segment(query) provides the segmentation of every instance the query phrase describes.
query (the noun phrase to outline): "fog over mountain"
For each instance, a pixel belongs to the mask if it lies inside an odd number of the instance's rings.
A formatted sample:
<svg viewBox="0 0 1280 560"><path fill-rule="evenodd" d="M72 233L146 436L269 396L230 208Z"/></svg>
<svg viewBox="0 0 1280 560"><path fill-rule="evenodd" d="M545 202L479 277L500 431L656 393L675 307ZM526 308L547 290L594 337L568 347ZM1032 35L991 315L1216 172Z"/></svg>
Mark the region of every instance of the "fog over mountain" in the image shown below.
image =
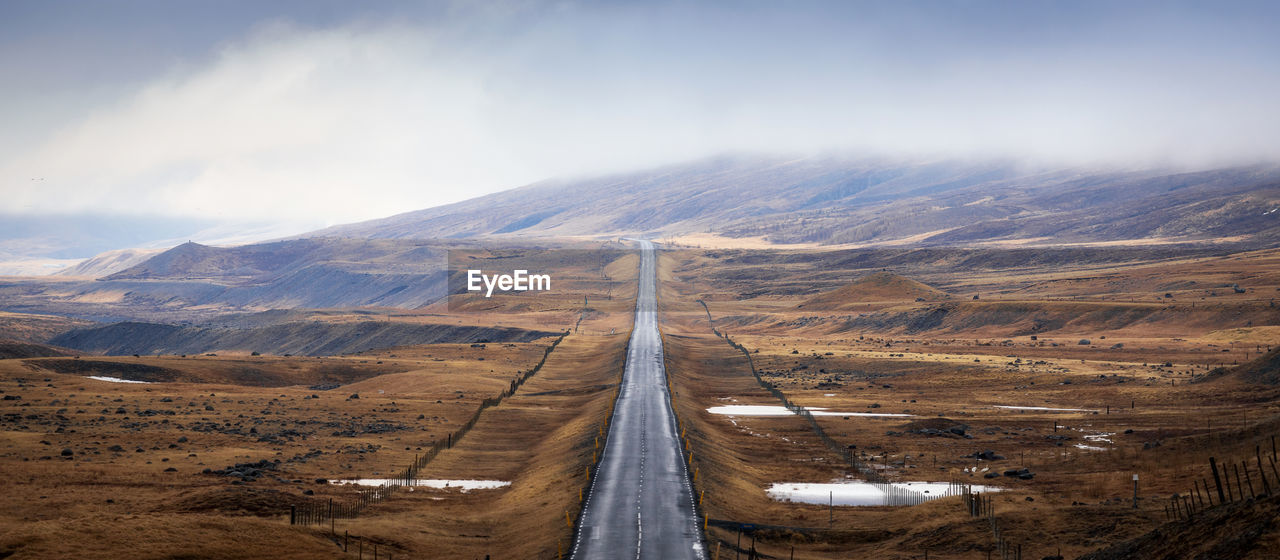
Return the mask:
<svg viewBox="0 0 1280 560"><path fill-rule="evenodd" d="M774 243L951 245L981 243L1088 243L1130 241L1247 241L1269 245L1280 239L1280 165L1260 165L1192 171L1166 169L1117 170L1104 168L1029 166L1006 162L835 157L790 158L735 155L591 179L543 182L459 203L318 231L312 235L378 238L436 238L490 236L671 236L710 233L732 238L759 237Z"/></svg>

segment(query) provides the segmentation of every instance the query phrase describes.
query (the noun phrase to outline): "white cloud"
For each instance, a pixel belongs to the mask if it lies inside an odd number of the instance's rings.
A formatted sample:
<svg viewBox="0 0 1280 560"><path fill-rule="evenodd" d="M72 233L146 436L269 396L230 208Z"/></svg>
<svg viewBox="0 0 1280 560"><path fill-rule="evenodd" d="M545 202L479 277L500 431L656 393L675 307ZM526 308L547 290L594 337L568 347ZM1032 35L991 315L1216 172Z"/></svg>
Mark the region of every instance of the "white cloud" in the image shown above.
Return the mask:
<svg viewBox="0 0 1280 560"><path fill-rule="evenodd" d="M473 15L432 23L359 23L320 30L272 24L227 44L205 62L185 60L173 70L87 111L72 111L57 131L10 129L0 145L23 147L0 154L0 185L10 212L83 212L187 215L223 219L333 223L378 217L463 199L557 175L592 173L684 160L719 152L848 150L974 156L1026 156L1067 161L1206 163L1280 157L1280 113L1270 95L1280 83L1276 65L1247 57L1186 59L1200 45L1173 45L1166 48L1058 45L1024 51L953 42L964 34L953 31L937 44L917 46L910 37L886 37L869 21L777 33L767 12L738 27L712 13L687 26L676 23L697 18L605 9Z"/></svg>
<svg viewBox="0 0 1280 560"><path fill-rule="evenodd" d="M485 129L481 103L486 96L472 71L437 54L431 33L398 28L309 31L276 26L221 52L209 66L157 79L117 105L102 108L55 134L49 141L3 163L3 175L14 206L61 211L107 211L232 216L250 218L370 218L451 199L464 199L479 189L494 189L526 178L486 158L494 149L493 131ZM24 186L21 177L45 179Z"/></svg>

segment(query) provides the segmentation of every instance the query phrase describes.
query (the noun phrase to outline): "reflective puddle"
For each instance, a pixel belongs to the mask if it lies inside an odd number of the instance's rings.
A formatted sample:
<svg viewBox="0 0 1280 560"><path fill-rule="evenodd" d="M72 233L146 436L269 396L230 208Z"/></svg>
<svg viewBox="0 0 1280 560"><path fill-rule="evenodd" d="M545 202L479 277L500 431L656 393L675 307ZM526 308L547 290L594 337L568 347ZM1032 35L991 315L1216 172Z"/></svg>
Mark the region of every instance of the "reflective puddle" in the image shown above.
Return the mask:
<svg viewBox="0 0 1280 560"><path fill-rule="evenodd" d="M914 505L925 501L963 494L966 485L943 482L911 482L873 483L860 481L826 483L774 483L765 492L776 501L822 505L859 506ZM999 488L989 486L971 485L968 490L975 493L998 492Z"/></svg>
<svg viewBox="0 0 1280 560"><path fill-rule="evenodd" d="M738 416L786 416L795 413L783 406L757 405L727 405L707 408L708 413L723 415ZM886 413L848 412L833 411L819 407L806 408L813 416L847 416L870 417L915 417L910 414Z"/></svg>
<svg viewBox="0 0 1280 560"><path fill-rule="evenodd" d="M353 484L363 486L380 486L394 483L412 487L423 487L441 489L466 491L475 490L496 489L511 485L510 481L486 480L457 480L435 479L415 479L406 485L404 479L390 479L364 478L362 479L332 480L331 484Z"/></svg>

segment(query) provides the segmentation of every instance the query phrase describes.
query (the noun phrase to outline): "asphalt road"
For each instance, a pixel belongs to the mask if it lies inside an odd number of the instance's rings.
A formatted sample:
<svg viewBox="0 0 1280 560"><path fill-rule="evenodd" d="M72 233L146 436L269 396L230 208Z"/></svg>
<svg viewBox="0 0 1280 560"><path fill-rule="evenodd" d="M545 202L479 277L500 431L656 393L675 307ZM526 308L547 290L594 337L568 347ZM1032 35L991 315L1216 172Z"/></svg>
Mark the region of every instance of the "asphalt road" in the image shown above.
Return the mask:
<svg viewBox="0 0 1280 560"><path fill-rule="evenodd" d="M585 503L571 557L580 560L609 559L661 559L705 558L692 489L684 461L666 383L662 344L657 326L655 289L656 279L654 249L650 242L642 241L642 254L636 314L622 383L597 476Z"/></svg>

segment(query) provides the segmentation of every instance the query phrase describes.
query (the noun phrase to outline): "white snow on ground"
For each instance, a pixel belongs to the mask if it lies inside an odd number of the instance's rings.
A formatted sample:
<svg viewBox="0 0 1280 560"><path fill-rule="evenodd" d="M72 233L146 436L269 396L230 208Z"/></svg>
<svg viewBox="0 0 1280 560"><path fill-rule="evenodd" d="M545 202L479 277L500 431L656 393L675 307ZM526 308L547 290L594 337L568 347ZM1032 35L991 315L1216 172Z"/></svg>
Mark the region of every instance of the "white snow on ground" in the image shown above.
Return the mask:
<svg viewBox="0 0 1280 560"><path fill-rule="evenodd" d="M1109 444L1113 443L1110 438L1115 433L1102 432L1085 435L1083 437L1087 442L1097 444L1105 443ZM1091 451L1106 451L1108 448L1095 445L1091 445L1084 443L1077 443L1074 447L1081 449Z"/></svg>
<svg viewBox="0 0 1280 560"><path fill-rule="evenodd" d="M715 414L737 416L784 416L795 413L785 407L770 405L729 405L712 407L706 409L710 413ZM915 417L910 414L851 412L830 411L826 408L814 407L807 409L815 416L848 416L871 417Z"/></svg>
<svg viewBox="0 0 1280 560"><path fill-rule="evenodd" d="M1056 408L1033 406L1013 406L995 405L994 408L1018 410L1050 411L1069 412L1098 412L1093 409Z"/></svg>
<svg viewBox="0 0 1280 560"><path fill-rule="evenodd" d="M861 481L828 483L775 483L766 490L767 494L775 500L801 503L825 505L829 503L842 506L884 506L885 494L879 485ZM915 491L930 497L943 498L951 487L951 483L941 482L901 482L889 484L893 487ZM972 492L998 492L1000 488L976 485L970 487Z"/></svg>
<svg viewBox="0 0 1280 560"><path fill-rule="evenodd" d="M466 491L480 489L495 489L511 485L510 481L486 480L455 480L433 479L414 479L411 486L417 487L427 487L441 489L460 489ZM363 479L333 480L332 484L355 484L363 486L380 486L395 482L403 483L403 479L382 479L369 478Z"/></svg>
<svg viewBox="0 0 1280 560"><path fill-rule="evenodd" d="M128 380L120 378L107 376L86 376L91 379L107 382L118 383L125 383L144 384L151 383L144 381Z"/></svg>

